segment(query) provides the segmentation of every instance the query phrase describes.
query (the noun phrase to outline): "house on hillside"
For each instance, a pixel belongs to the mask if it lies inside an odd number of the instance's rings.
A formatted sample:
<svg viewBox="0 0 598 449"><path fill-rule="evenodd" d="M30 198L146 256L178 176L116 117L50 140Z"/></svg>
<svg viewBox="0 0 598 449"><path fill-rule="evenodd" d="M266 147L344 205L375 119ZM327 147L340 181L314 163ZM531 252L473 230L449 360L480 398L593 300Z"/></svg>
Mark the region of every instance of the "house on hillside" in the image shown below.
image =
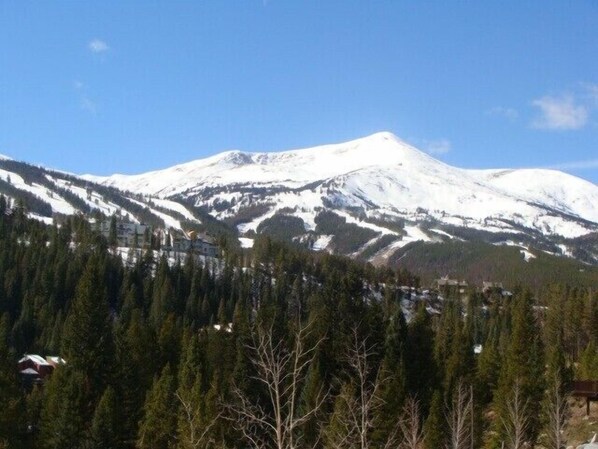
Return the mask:
<svg viewBox="0 0 598 449"><path fill-rule="evenodd" d="M150 244L151 228L144 224L139 224L121 221L117 220L115 226L117 246L122 247L143 248ZM111 225L112 219L107 219L97 223L98 230L107 240L111 240Z"/></svg>
<svg viewBox="0 0 598 449"><path fill-rule="evenodd" d="M451 294L464 294L469 286L469 284L464 280L451 279L447 275L438 279L436 279L433 284L438 291L442 292L446 295Z"/></svg>
<svg viewBox="0 0 598 449"><path fill-rule="evenodd" d="M502 282L492 282L484 281L482 285L482 292L486 297L488 299L495 298L501 298L513 296L511 292L504 289Z"/></svg>
<svg viewBox="0 0 598 449"><path fill-rule="evenodd" d="M168 251L172 250L175 254L180 253L185 254L190 253L210 257L218 257L219 253L219 249L214 239L210 236L206 234L201 234L192 231L181 237L173 238L172 248L164 248L164 250Z"/></svg>
<svg viewBox="0 0 598 449"><path fill-rule="evenodd" d="M66 364L65 360L58 356L49 356L45 358L35 354L25 354L17 363L17 368L20 376L25 384L30 385L43 382L46 378L50 376L57 367Z"/></svg>

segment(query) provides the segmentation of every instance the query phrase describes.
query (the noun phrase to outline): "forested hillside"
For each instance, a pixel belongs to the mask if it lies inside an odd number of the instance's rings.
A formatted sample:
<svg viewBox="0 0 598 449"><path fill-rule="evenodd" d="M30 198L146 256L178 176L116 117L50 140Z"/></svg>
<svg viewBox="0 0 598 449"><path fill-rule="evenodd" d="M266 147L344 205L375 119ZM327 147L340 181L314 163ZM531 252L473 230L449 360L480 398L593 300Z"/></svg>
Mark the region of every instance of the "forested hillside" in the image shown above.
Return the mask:
<svg viewBox="0 0 598 449"><path fill-rule="evenodd" d="M551 419L562 406L566 382L574 376L586 379L598 371L598 293L577 285L548 285L532 294L525 284L513 289L514 296L486 295L472 289L464 299L445 297L441 313L432 313L424 300L415 302L402 286L418 285L419 279L402 269L376 268L340 257L313 253L258 237L251 252L224 245L222 259L199 263L189 256L184 264L169 265L165 258L156 260L150 251L127 266L83 218L72 216L59 228L28 219L23 208L9 209L0 195L0 404L0 447L79 448L379 448L402 447L435 449L445 447L519 448L537 442L556 449L572 441L564 422ZM67 360L44 383L29 389L17 374L17 362L24 353L59 356Z"/></svg>
<svg viewBox="0 0 598 449"><path fill-rule="evenodd" d="M498 281L508 285L526 285L535 292L553 283L570 284L587 287L598 286L598 267L581 262L572 258L549 254L535 248L516 244L508 245L495 245L481 241L447 241L440 243L413 242L397 252L388 260L391 266L407 266L426 283L445 275L455 278L464 279L476 285L481 285L483 281Z"/></svg>

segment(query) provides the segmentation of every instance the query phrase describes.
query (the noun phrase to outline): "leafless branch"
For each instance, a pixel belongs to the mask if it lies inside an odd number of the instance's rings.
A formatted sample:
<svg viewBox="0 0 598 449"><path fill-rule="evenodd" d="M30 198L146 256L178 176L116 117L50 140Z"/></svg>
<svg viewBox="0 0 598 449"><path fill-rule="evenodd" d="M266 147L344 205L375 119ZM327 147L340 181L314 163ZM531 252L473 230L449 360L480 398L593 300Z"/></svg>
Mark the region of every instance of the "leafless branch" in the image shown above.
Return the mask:
<svg viewBox="0 0 598 449"><path fill-rule="evenodd" d="M526 438L528 433L530 422L530 407L529 400L524 399L521 390L520 380L517 379L513 388L513 393L511 397L507 402L506 407L506 416L502 418L502 423L506 438L507 449L522 449L526 444Z"/></svg>
<svg viewBox="0 0 598 449"><path fill-rule="evenodd" d="M460 380L454 393L452 403L446 417L449 429L450 435L449 449L468 449L471 442L472 431L470 423L472 410L472 396L468 387Z"/></svg>
<svg viewBox="0 0 598 449"><path fill-rule="evenodd" d="M240 389L233 387L233 393L237 398L236 402L225 405L227 416L244 436L248 443L255 448L272 447L278 449L296 449L302 445L300 427L319 411L329 394L322 389L318 392L316 403L306 410L299 407L301 390L305 383L309 367L314 361L317 349L323 338L308 347L304 344L312 332L309 325L298 328L294 337L294 342L290 348L281 340L275 341L272 327L266 328L256 327L252 343L248 348L257 374L252 378L265 387L269 404L269 411L254 402Z"/></svg>
<svg viewBox="0 0 598 449"><path fill-rule="evenodd" d="M567 395L564 391L562 381L559 375L555 374L550 387L547 393L548 395L545 410L548 421L546 431L547 443L547 447L551 449L561 449L566 446L566 442L564 438L564 430L567 419Z"/></svg>

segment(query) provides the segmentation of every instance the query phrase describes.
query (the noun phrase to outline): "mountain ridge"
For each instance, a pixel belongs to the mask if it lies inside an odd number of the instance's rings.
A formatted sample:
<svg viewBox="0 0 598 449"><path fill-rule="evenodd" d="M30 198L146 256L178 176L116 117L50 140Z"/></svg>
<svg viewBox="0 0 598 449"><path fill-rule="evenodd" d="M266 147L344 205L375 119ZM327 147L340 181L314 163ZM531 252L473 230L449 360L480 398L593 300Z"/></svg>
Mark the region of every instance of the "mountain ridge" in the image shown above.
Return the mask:
<svg viewBox="0 0 598 449"><path fill-rule="evenodd" d="M172 210L188 207L214 217L237 230L244 244L250 246L254 234L273 233L279 237L313 249L321 249L384 263L403 247L414 241L440 242L446 239L480 240L492 243L515 241L523 247L541 248L545 252L576 257L589 263L598 263L598 247L593 244L585 248L580 239L598 233L598 185L556 170L538 169L462 169L438 160L388 132L382 132L348 142L277 152L245 152L233 150L159 170L133 175L118 174L105 177L86 175L76 178L84 182L129 193L159 215L155 203L162 200ZM179 209L177 219L163 218L168 226L183 227Z"/></svg>

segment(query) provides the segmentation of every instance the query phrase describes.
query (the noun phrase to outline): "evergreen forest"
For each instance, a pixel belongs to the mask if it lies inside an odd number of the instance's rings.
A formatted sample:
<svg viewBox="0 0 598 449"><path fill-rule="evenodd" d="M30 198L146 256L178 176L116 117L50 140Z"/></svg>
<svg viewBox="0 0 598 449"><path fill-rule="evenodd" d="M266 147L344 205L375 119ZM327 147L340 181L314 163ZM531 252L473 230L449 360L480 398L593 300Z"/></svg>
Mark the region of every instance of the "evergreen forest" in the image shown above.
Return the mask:
<svg viewBox="0 0 598 449"><path fill-rule="evenodd" d="M302 448L517 449L535 447L560 449L569 445L567 428L573 403L567 394L570 380L598 377L598 292L572 281L568 284L512 286L510 296L488 295L472 288L465 297L446 295L440 312L429 309L425 301L411 301L403 287L419 287L420 280L405 269L379 268L343 257L311 252L259 235L250 251L221 240L221 259L198 260L190 255L184 262L171 262L151 251L123 260L105 238L93 231L83 215L70 217L59 226L48 226L28 218L22 203L10 209L4 197L0 199L0 448L129 448L152 449L183 448ZM42 383L28 386L18 374L17 361L25 354L55 355L67 361Z"/></svg>

